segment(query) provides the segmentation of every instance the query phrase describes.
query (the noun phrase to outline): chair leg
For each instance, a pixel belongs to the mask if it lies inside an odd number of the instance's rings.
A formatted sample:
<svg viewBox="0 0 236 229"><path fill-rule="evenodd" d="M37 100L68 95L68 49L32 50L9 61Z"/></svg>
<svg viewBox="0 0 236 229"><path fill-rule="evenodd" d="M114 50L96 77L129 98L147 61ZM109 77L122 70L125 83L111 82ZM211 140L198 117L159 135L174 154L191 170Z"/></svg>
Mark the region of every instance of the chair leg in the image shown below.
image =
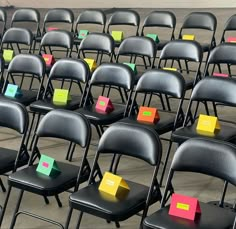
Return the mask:
<svg viewBox="0 0 236 229"><path fill-rule="evenodd" d="M60 200L59 195L55 195L55 197L59 208L60 207L61 209L62 205L62 204Z"/></svg>
<svg viewBox="0 0 236 229"><path fill-rule="evenodd" d="M121 157L121 155L118 155L118 157L116 161L113 173L116 174L117 172L118 167Z"/></svg>
<svg viewBox="0 0 236 229"><path fill-rule="evenodd" d="M76 227L76 229L79 229L82 219L83 215L83 212L80 212L78 220Z"/></svg>
<svg viewBox="0 0 236 229"><path fill-rule="evenodd" d="M1 212L0 221L0 229L2 224L2 223L5 213L8 202L10 195L12 187L10 185L7 192L7 195L4 203L4 205Z"/></svg>
<svg viewBox="0 0 236 229"><path fill-rule="evenodd" d="M70 152L71 152L71 148L73 143L71 141L68 149L67 154L65 159L68 160L69 160Z"/></svg>
<svg viewBox="0 0 236 229"><path fill-rule="evenodd" d="M167 151L165 160L163 170L161 176L160 183L160 187L162 187L163 180L164 178L165 172L167 165L171 149L172 145L172 141L169 142L168 150Z"/></svg>
<svg viewBox="0 0 236 229"><path fill-rule="evenodd" d="M70 207L66 221L65 225L65 229L68 229L69 227L70 222L73 211L73 208Z"/></svg>
<svg viewBox="0 0 236 229"><path fill-rule="evenodd" d="M117 222L115 222L116 228L120 228L120 226L119 222L115 221Z"/></svg>
<svg viewBox="0 0 236 229"><path fill-rule="evenodd" d="M96 124L95 127L97 131L99 138L101 138L101 133L99 128Z"/></svg>
<svg viewBox="0 0 236 229"><path fill-rule="evenodd" d="M6 189L3 183L1 177L0 180L0 185L2 189L2 190L5 194L6 190Z"/></svg>
<svg viewBox="0 0 236 229"><path fill-rule="evenodd" d="M10 227L9 229L13 229L15 225L17 217L17 213L19 209L21 201L22 201L22 197L23 197L24 190L21 190L19 195L15 210L13 216Z"/></svg>
<svg viewBox="0 0 236 229"><path fill-rule="evenodd" d="M47 206L49 203L49 201L47 197L45 196L44 195L44 200Z"/></svg>
<svg viewBox="0 0 236 229"><path fill-rule="evenodd" d="M115 162L116 156L116 154L114 154L112 158L112 159L109 171L113 171L113 167Z"/></svg>
<svg viewBox="0 0 236 229"><path fill-rule="evenodd" d="M38 113L38 117L34 131L34 133L30 146L29 150L32 150L33 145L36 135L36 131L38 127L41 115L39 114Z"/></svg>
<svg viewBox="0 0 236 229"><path fill-rule="evenodd" d="M29 130L26 142L26 147L28 148L29 141L30 137L32 131L35 118L36 113L33 113L33 115Z"/></svg>
<svg viewBox="0 0 236 229"><path fill-rule="evenodd" d="M73 154L75 150L76 144L74 144L69 157L69 161L72 162L73 156Z"/></svg>

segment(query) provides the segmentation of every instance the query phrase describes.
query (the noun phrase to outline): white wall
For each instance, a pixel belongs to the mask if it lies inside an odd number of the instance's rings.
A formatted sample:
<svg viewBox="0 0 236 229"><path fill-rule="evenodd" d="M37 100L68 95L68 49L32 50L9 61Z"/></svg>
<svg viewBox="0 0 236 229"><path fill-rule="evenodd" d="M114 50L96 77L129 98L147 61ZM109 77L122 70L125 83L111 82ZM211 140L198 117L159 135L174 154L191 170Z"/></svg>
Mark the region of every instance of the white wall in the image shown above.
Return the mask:
<svg viewBox="0 0 236 229"><path fill-rule="evenodd" d="M0 6L7 6L12 5L18 7L22 7L51 8L58 7L77 8L99 8L97 7L106 8L120 7L139 8L231 8L236 7L236 0L0 0Z"/></svg>

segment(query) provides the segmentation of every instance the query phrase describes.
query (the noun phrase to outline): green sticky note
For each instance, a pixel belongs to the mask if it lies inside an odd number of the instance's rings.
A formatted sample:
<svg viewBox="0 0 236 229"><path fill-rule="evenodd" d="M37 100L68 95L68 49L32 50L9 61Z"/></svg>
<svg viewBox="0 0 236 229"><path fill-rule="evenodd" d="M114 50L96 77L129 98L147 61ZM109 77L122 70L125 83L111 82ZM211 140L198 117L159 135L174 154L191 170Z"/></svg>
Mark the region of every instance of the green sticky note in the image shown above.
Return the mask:
<svg viewBox="0 0 236 229"><path fill-rule="evenodd" d="M89 31L87 30L80 30L78 36L79 39L83 39L88 35Z"/></svg>
<svg viewBox="0 0 236 229"><path fill-rule="evenodd" d="M20 97L22 94L21 90L18 85L10 84L8 84L7 88L4 94L4 95L8 97L15 98Z"/></svg>
<svg viewBox="0 0 236 229"><path fill-rule="evenodd" d="M6 62L10 62L13 58L14 56L14 50L4 49L3 52L3 57Z"/></svg>
<svg viewBox="0 0 236 229"><path fill-rule="evenodd" d="M104 101L100 101L99 103L101 106L105 106L106 103Z"/></svg>
<svg viewBox="0 0 236 229"><path fill-rule="evenodd" d="M54 90L53 99L53 103L57 105L66 105L71 99L70 95L69 90L63 89L56 89Z"/></svg>
<svg viewBox="0 0 236 229"><path fill-rule="evenodd" d="M40 160L37 167L36 171L43 174L47 176L55 176L59 174L61 172L54 158L47 156L42 154L40 158Z"/></svg>
<svg viewBox="0 0 236 229"><path fill-rule="evenodd" d="M111 36L112 34L113 39L117 42L121 42L122 41L124 37L124 33L121 31L112 31Z"/></svg>
<svg viewBox="0 0 236 229"><path fill-rule="evenodd" d="M151 116L152 114L152 112L146 111L144 111L143 114L145 116Z"/></svg>
<svg viewBox="0 0 236 229"><path fill-rule="evenodd" d="M127 65L135 72L133 73L137 74L137 69L135 64L131 63L128 63L124 62L126 63L122 63Z"/></svg>
<svg viewBox="0 0 236 229"><path fill-rule="evenodd" d="M146 37L152 38L155 42L159 42L159 38L158 38L157 34L147 34Z"/></svg>

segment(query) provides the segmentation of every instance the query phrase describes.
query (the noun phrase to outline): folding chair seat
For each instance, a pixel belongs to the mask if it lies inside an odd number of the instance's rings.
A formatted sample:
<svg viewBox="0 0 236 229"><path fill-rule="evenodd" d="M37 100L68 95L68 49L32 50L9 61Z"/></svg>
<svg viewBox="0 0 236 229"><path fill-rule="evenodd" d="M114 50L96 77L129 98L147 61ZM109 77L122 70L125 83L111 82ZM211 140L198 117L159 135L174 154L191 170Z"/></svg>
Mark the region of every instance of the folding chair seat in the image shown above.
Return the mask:
<svg viewBox="0 0 236 229"><path fill-rule="evenodd" d="M179 71L183 74L185 81L186 86L186 90L189 90L193 88L197 81L198 82L201 78L201 73L200 71L203 54L201 46L197 42L193 41L179 40L173 40L175 41L170 41L163 49L161 52L159 61L158 66L158 68L170 67L173 68L174 64L176 61L178 65L178 69L176 68ZM184 71L181 64L181 60L185 62L186 66L186 70ZM188 63L194 63L194 66L192 66L191 71L188 67ZM171 61L171 65L168 64L167 60ZM163 64L164 61L164 66Z"/></svg>
<svg viewBox="0 0 236 229"><path fill-rule="evenodd" d="M156 177L159 165L160 164L161 150L162 149L160 140L158 136L153 130L138 126L120 123L113 125L106 130L100 139L93 165L88 186L81 189L72 194L69 199L70 209L65 228L69 227L73 209L76 209L80 211L79 219L76 228L79 228L83 213L87 213L110 221L116 222L117 227L119 221L123 221L127 219L141 211L143 211L142 218L145 216L147 203L153 203L160 200L161 194ZM102 178L102 174L97 172L99 155L111 153L126 155L131 159L136 158L146 162L150 165L154 167L154 171L150 187L144 185L140 182L125 180L129 186L130 190L128 194L122 198L123 197L114 197L110 194L99 191L98 188L99 184ZM100 181L94 182L97 177Z"/></svg>
<svg viewBox="0 0 236 229"><path fill-rule="evenodd" d="M138 13L136 11L132 10L116 10L111 16L107 24L107 33L111 34L111 29L123 26L129 26L129 34L128 36L134 35L137 36L139 35L138 30L139 32L140 21L140 17ZM117 46L118 48L121 42L117 41L115 43L116 48ZM126 35L125 37L127 37Z"/></svg>
<svg viewBox="0 0 236 229"><path fill-rule="evenodd" d="M32 54L19 54L13 58L13 59L10 63L7 71L7 75L3 87L3 92L0 96L0 98L10 101L14 101L22 104L28 106L35 101L42 95L44 90L43 85L44 78L45 72L45 65L44 61L41 56L36 55ZM6 90L9 83L16 85L20 88L21 92L21 96L14 97L10 97L5 95ZM30 84L29 80L30 78ZM38 87L35 86L38 85Z"/></svg>
<svg viewBox="0 0 236 229"><path fill-rule="evenodd" d="M35 39L40 36L41 36L40 25L40 14L38 10L37 9L29 8L24 8L20 9L17 9L14 13L11 20L11 24L10 27L18 27L27 28L31 30L33 34L34 38L33 38L35 43L36 42Z"/></svg>
<svg viewBox="0 0 236 229"><path fill-rule="evenodd" d="M227 21L224 26L224 28L221 38L220 43L222 43L227 42L226 35L231 32L234 32L236 29L236 14L235 14L231 16Z"/></svg>
<svg viewBox="0 0 236 229"><path fill-rule="evenodd" d="M82 40L78 49L78 58L91 58L95 60L97 64L101 64L104 60L104 55L108 56L108 61L105 62L111 62L113 58L115 45L113 38L108 34L98 33L92 33L87 35L87 37ZM95 57L92 55L91 54L95 54Z"/></svg>
<svg viewBox="0 0 236 229"><path fill-rule="evenodd" d="M118 48L116 62L121 62L120 59L121 56L126 56L130 57L130 59L128 63L132 63L137 64L137 59L140 58L142 59L144 64L145 70L149 68L154 68L155 59L156 55L157 48L156 44L151 38L145 37L141 37L135 36L137 37L129 37L124 40L123 41L120 45L119 50ZM135 83L137 83L141 75L140 72L139 74L140 69L137 69L136 80L135 78ZM147 57L148 63L147 64L145 57L146 59Z"/></svg>
<svg viewBox="0 0 236 229"><path fill-rule="evenodd" d="M78 17L75 26L75 36L74 43L77 47L79 45L82 39L78 38L78 36L80 29L86 25L86 26L90 26L93 25L93 30L91 31L89 29L89 32L95 32L95 28L94 28L96 25L96 32L101 31L99 32L105 33L106 20L106 16L104 12L100 10L86 10L82 12L81 12Z"/></svg>
<svg viewBox="0 0 236 229"><path fill-rule="evenodd" d="M9 49L9 45L10 47L10 49L14 51L15 55L17 54L26 53L31 53L31 50L33 42L33 34L30 30L23 28L16 28L12 27L14 28L9 28L4 34L1 41L1 51L3 54L4 49ZM5 68L8 68L10 62L7 60L5 60ZM23 45L24 47L21 46Z"/></svg>
<svg viewBox="0 0 236 229"><path fill-rule="evenodd" d="M216 41L215 36L217 24L217 19L214 14L213 14L209 12L192 12L184 18L184 21L181 27L179 34L179 39L182 39L183 33L187 31L192 29L196 31L201 30L210 31L211 35L208 41L204 42L200 42L202 49L204 53L207 53L207 56L206 60L207 60L210 52L216 45ZM197 38L196 40L200 41L200 38L198 38L198 34L194 34Z"/></svg>
<svg viewBox="0 0 236 229"><path fill-rule="evenodd" d="M104 63L97 68L94 72L92 76L90 81L89 86L83 107L77 110L77 112L81 113L87 117L90 121L96 128L100 137L100 128L103 133L103 128L105 125L109 125L123 118L127 114L127 110L130 102L134 81L134 77L132 71L129 67L122 64ZM91 100L90 96L93 92L92 88L95 86L103 86L103 89L101 95L109 97L111 90L115 87L117 90L117 87L124 90L124 102L119 101L122 99L116 97L116 101L113 103L114 109L112 112L108 113L103 112L96 109L96 102L88 104ZM105 88L108 87L107 95L105 93Z"/></svg>
<svg viewBox="0 0 236 229"><path fill-rule="evenodd" d="M0 18L1 28L2 28L0 32L0 37L1 39L3 35L7 29L6 26L7 18L7 14L5 10L3 9L5 8L1 8L0 11Z"/></svg>
<svg viewBox="0 0 236 229"><path fill-rule="evenodd" d="M165 45L171 40L174 40L175 38L174 34L176 25L176 17L173 12L167 11L152 11L152 12L148 14L144 20L143 25L141 31L141 35L144 36L147 34L146 30L155 29L155 35L157 33L158 33L159 41L157 44L157 50L162 50ZM166 39L162 39L162 34L160 34L157 32L156 31L159 29L163 29L161 28L169 29L170 31L170 36Z"/></svg>
<svg viewBox="0 0 236 229"><path fill-rule="evenodd" d="M191 139L182 144L177 150L174 155L166 185L166 186L161 205L161 209L146 218L143 223L143 228L146 229L190 229L194 228L205 229L205 228L212 229L222 229L235 228L235 212L212 205L206 203L200 202L201 215L197 216L195 221L193 221L169 215L169 205L165 206L168 200L168 194L174 193L174 189L171 182L176 172L181 171L181 175L186 172L199 173L224 180L229 183L235 186L236 184L236 172L234 164L236 163L236 148L228 143L211 139Z"/></svg>
<svg viewBox="0 0 236 229"><path fill-rule="evenodd" d="M58 226L62 228L64 227L59 223L41 216L36 215L32 213L24 211L19 211L19 209L23 194L26 191L46 197L49 196L55 196L59 203L59 194L68 190L84 182L88 179L90 172L90 168L87 160L87 156L91 135L91 129L89 123L85 117L77 113L71 111L59 110L53 110L44 116L38 127L36 135L37 135L28 166L20 171L12 174L8 179L9 187L7 197L4 206L4 211L5 211L12 188L20 189L19 197L13 215L10 228L14 228L17 218L20 214L24 214ZM35 161L37 158L41 156L38 146L40 139L46 137L60 139L71 142L85 149L80 164L80 166L67 164L64 162L57 162L57 165L60 170L59 174L55 176L50 176L37 172L36 169L38 165Z"/></svg>

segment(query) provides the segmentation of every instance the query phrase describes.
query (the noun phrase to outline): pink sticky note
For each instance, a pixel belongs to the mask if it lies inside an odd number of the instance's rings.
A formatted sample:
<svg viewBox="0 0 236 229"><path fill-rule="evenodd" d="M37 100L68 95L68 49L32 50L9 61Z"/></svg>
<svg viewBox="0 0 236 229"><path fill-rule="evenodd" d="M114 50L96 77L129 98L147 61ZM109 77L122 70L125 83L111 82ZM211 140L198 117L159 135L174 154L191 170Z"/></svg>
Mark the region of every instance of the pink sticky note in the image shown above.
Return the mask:
<svg viewBox="0 0 236 229"><path fill-rule="evenodd" d="M236 37L228 37L227 42L229 42L236 43Z"/></svg>
<svg viewBox="0 0 236 229"><path fill-rule="evenodd" d="M44 163L43 161L42 166L48 168L49 167L49 163L45 162Z"/></svg>
<svg viewBox="0 0 236 229"><path fill-rule="evenodd" d="M171 199L171 203L169 211L169 215L175 216L187 219L192 220L194 221L197 213L201 213L200 205L198 199L196 198L191 197L178 194L173 194Z"/></svg>
<svg viewBox="0 0 236 229"><path fill-rule="evenodd" d="M49 26L48 31L52 31L57 30L59 29L56 27L50 27Z"/></svg>
<svg viewBox="0 0 236 229"><path fill-rule="evenodd" d="M108 113L114 110L114 108L110 99L106 97L102 96L99 96L96 104L96 110L102 111Z"/></svg>
<svg viewBox="0 0 236 229"><path fill-rule="evenodd" d="M213 75L213 76L220 77L229 77L229 75L227 74L214 72Z"/></svg>

